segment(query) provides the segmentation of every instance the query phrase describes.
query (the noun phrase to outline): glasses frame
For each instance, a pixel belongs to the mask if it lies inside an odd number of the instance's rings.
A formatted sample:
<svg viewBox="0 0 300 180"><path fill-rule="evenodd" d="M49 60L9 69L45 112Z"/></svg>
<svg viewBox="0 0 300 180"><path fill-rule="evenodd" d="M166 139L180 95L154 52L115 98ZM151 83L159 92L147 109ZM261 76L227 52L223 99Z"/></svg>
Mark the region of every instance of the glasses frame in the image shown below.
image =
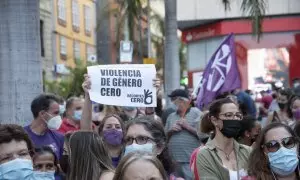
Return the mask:
<svg viewBox="0 0 300 180"><path fill-rule="evenodd" d="M235 114L234 112L233 118L237 118L237 120L242 120L243 118L243 114L240 112L236 112ZM224 114L230 113L232 112L228 112L226 113L219 114L219 118L221 115L225 115L224 116L226 119L226 115ZM238 114L242 115L239 117L236 115Z"/></svg>
<svg viewBox="0 0 300 180"><path fill-rule="evenodd" d="M139 136L135 137L125 137L124 139L124 143L127 145L132 145L135 140L136 144L141 145L147 144L149 141L150 140L154 142L155 142L153 138L146 136ZM139 138L145 138L146 140L146 142L144 143L140 143L139 141L141 140L136 140ZM129 140L130 138L130 143L127 142L129 142L128 138Z"/></svg>
<svg viewBox="0 0 300 180"><path fill-rule="evenodd" d="M277 140L272 140L266 143L261 146L263 148L265 147L266 148L268 152L276 152L282 147L289 149L294 148L297 144L298 142L299 144L299 140L295 137L291 137L293 136L289 137L283 138L279 141ZM271 149L267 147L267 144L272 142L277 142L275 143L280 145L279 146L277 150L276 151L272 151L268 150ZM289 139L290 138L294 140L294 142L293 146L288 148L289 147L287 147L283 144L285 139Z"/></svg>

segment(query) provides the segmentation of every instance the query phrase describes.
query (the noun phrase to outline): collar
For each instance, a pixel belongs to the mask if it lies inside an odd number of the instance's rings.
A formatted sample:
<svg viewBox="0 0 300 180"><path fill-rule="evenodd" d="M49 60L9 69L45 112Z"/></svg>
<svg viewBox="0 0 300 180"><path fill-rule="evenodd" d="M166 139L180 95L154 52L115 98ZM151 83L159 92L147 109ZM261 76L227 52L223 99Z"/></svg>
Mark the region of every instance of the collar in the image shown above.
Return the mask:
<svg viewBox="0 0 300 180"><path fill-rule="evenodd" d="M187 111L186 109L185 115L189 113L191 109L191 107L188 107ZM178 109L176 112L178 115L180 114Z"/></svg>
<svg viewBox="0 0 300 180"><path fill-rule="evenodd" d="M64 120L63 120L67 126L78 128L79 128L79 125L74 123L69 119L68 118L64 118Z"/></svg>
<svg viewBox="0 0 300 180"><path fill-rule="evenodd" d="M217 149L216 148L216 147L212 140L209 139L207 143L205 145L208 149L213 150ZM235 151L238 152L241 147L241 145L235 140L233 140L233 144L234 142L233 146Z"/></svg>

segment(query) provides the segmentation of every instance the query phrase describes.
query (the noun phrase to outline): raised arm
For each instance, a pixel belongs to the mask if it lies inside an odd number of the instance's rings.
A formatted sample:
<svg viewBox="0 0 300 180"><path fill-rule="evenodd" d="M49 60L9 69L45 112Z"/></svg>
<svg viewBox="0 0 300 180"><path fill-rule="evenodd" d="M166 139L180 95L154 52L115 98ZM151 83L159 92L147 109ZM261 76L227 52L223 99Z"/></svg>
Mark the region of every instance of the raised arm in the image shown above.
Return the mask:
<svg viewBox="0 0 300 180"><path fill-rule="evenodd" d="M92 103L90 99L89 92L89 91L91 87L91 82L89 77L86 73L84 76L84 81L82 85L82 86L84 90L85 95L85 99L84 106L82 114L82 118L80 122L80 129L83 130L92 130Z"/></svg>

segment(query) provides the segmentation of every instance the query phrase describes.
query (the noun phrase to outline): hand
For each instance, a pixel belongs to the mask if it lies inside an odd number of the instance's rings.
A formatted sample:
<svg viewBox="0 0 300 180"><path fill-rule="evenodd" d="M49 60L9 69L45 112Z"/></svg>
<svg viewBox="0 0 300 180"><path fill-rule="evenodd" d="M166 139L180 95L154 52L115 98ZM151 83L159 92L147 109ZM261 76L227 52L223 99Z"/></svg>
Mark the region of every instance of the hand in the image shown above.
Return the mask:
<svg viewBox="0 0 300 180"><path fill-rule="evenodd" d="M175 125L174 124L171 130L171 131L178 132L182 130L181 126L180 126L176 124Z"/></svg>
<svg viewBox="0 0 300 180"><path fill-rule="evenodd" d="M157 79L153 79L153 86L158 89L161 87L161 83L160 79L156 78Z"/></svg>
<svg viewBox="0 0 300 180"><path fill-rule="evenodd" d="M85 93L88 94L90 89L91 89L91 82L90 78L88 74L84 74L84 81L82 85L82 87Z"/></svg>
<svg viewBox="0 0 300 180"><path fill-rule="evenodd" d="M187 119L183 119L178 121L175 123L184 129L188 129L189 125L186 120Z"/></svg>

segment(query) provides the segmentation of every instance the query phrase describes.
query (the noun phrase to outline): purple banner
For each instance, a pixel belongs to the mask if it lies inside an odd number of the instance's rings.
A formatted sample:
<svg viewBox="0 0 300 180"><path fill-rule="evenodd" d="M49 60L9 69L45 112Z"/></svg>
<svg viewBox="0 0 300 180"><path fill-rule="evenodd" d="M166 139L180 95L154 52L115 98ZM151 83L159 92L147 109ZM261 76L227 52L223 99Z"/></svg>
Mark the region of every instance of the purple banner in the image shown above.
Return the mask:
<svg viewBox="0 0 300 180"><path fill-rule="evenodd" d="M211 58L203 73L202 86L200 87L200 91L197 97L197 106L201 109L206 106L214 100L216 96L221 94L241 87L241 83L240 76L238 69L235 51L234 36L233 34L230 34L221 44Z"/></svg>

